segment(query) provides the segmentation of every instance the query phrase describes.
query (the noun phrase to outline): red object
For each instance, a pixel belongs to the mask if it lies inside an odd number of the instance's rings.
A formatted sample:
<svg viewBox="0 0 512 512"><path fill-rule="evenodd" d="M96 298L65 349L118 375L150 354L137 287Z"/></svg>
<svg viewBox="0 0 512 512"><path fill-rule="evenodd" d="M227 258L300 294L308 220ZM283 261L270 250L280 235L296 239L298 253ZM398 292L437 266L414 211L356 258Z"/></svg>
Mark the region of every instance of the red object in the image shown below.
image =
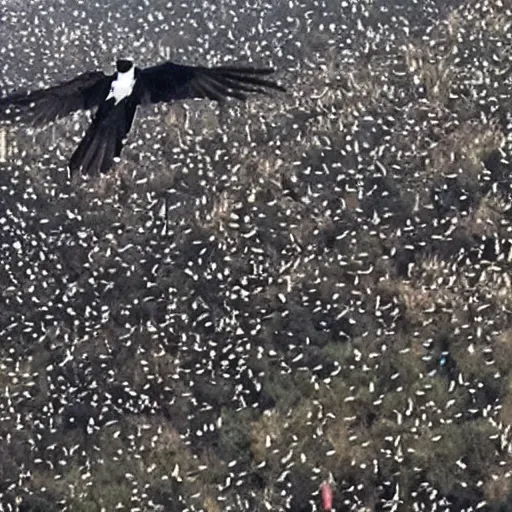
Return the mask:
<svg viewBox="0 0 512 512"><path fill-rule="evenodd" d="M325 511L331 511L332 509L333 497L333 493L332 488L330 484L326 482L324 482L321 486L321 490L323 509Z"/></svg>

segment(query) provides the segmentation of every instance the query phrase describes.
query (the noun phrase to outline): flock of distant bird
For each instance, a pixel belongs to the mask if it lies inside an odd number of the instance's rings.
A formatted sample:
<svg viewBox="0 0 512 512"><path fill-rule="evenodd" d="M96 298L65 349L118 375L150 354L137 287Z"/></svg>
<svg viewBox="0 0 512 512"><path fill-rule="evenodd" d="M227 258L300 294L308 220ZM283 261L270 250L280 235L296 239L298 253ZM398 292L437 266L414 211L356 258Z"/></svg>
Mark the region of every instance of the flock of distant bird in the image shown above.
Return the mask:
<svg viewBox="0 0 512 512"><path fill-rule="evenodd" d="M18 121L37 125L47 123L81 109L87 110L97 107L93 120L69 162L69 168L72 173L79 170L86 174L105 173L111 169L116 158L120 156L124 141L132 125L137 106L146 104L194 98L208 98L221 103L227 96L245 100L248 93L265 93L267 88L284 91L283 87L263 77L274 72L269 68L223 66L211 68L199 66L188 66L169 62L143 69L134 66L133 61L125 58L117 60L115 73L108 75L100 71L86 72L71 80L46 89L17 93L0 98L0 121Z"/></svg>

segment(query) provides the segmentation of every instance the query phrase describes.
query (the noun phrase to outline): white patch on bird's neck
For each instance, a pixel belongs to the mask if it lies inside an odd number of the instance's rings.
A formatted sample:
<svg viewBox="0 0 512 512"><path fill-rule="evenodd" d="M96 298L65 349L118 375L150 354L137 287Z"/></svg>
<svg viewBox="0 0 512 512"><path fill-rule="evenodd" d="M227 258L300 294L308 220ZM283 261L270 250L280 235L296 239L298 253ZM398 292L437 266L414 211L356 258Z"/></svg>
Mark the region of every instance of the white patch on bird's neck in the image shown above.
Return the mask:
<svg viewBox="0 0 512 512"><path fill-rule="evenodd" d="M111 87L109 94L106 99L107 100L114 98L115 100L115 104L117 104L122 100L127 97L132 93L135 82L135 68L134 65L131 69L126 72L117 72L117 78L112 82Z"/></svg>

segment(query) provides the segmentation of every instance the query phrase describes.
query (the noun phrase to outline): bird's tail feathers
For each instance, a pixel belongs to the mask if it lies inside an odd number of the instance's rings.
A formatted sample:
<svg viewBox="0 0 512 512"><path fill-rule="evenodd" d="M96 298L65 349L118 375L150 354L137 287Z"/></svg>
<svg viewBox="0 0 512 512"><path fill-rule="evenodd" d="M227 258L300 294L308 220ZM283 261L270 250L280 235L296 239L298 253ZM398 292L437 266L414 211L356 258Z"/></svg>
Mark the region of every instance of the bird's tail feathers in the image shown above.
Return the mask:
<svg viewBox="0 0 512 512"><path fill-rule="evenodd" d="M114 163L114 159L120 155L124 140L131 126L135 112L135 106L129 106L124 101L112 107L108 112L99 112L86 132L84 137L70 159L69 166L71 173L81 170L85 174L95 175L108 172Z"/></svg>

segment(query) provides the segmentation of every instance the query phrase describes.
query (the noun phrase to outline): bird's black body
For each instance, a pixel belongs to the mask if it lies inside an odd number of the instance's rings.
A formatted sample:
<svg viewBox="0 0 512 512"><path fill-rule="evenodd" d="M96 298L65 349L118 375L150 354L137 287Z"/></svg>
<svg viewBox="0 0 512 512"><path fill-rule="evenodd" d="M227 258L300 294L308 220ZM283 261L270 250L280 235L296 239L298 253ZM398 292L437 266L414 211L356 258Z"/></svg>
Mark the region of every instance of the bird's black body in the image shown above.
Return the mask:
<svg viewBox="0 0 512 512"><path fill-rule="evenodd" d="M124 141L132 125L137 106L151 103L166 102L191 98L208 98L219 102L230 96L245 101L247 93L264 93L266 88L284 91L282 87L262 77L272 73L272 69L263 69L225 66L213 68L180 65L170 62L144 69L136 68L131 60L119 59L116 66L117 70L113 75L107 75L102 72L87 72L71 80L47 89L26 93L17 93L0 99L0 121L19 121L39 125L63 117L77 110L97 108L92 122L70 160L69 167L72 172L79 170L87 174L106 173L112 166L115 158L120 155Z"/></svg>

